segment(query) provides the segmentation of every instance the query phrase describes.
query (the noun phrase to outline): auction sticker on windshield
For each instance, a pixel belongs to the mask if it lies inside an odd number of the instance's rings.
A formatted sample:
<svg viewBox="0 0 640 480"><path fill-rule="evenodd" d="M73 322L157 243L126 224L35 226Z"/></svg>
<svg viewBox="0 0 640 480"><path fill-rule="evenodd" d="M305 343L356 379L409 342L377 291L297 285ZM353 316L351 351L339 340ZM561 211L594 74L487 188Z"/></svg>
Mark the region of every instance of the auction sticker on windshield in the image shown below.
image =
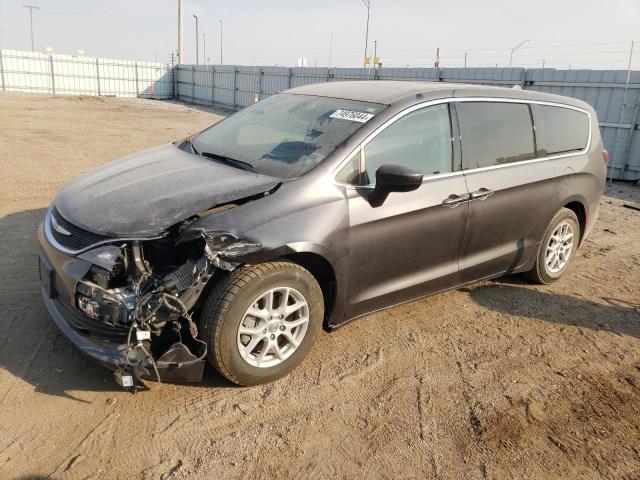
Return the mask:
<svg viewBox="0 0 640 480"><path fill-rule="evenodd" d="M358 122L361 123L365 123L375 115L368 113L341 109L336 111L330 115L330 118L333 118Z"/></svg>

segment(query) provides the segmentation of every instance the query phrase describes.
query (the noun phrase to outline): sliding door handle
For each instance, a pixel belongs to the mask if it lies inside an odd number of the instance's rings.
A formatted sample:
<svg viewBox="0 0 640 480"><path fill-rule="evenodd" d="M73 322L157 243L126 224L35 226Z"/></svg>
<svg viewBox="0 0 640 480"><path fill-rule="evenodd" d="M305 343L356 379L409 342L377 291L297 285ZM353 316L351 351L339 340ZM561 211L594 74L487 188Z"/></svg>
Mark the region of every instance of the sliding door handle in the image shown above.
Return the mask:
<svg viewBox="0 0 640 480"><path fill-rule="evenodd" d="M469 194L471 200L480 199L485 199L495 193L495 191L490 189L485 188L481 188L478 190L470 193L470 196Z"/></svg>
<svg viewBox="0 0 640 480"><path fill-rule="evenodd" d="M453 208L462 203L466 202L470 200L470 195L466 194L460 195L453 194L443 200L442 205L444 206Z"/></svg>

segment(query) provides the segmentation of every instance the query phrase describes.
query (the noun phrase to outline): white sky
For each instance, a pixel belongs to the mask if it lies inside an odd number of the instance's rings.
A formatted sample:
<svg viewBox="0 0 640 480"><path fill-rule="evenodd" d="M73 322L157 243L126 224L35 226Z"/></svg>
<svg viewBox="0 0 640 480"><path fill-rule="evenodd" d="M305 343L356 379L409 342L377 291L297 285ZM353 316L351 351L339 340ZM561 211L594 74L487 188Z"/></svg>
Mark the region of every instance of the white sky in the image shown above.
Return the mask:
<svg viewBox="0 0 640 480"><path fill-rule="evenodd" d="M633 68L640 71L640 0L508 0L371 0L370 45L378 40L378 53L384 66L433 66L436 47L441 48L441 67L464 66L464 53L468 52L468 66L508 66L510 49L523 40L529 40L514 56L513 66L541 67L544 58L547 67L626 69L631 41L637 40ZM364 52L366 9L361 0L225 0L185 0L185 51L187 64L195 61L194 13L200 18L200 53L202 62L202 34L206 34L206 54L211 63L219 63L220 33L218 19L223 19L223 51L225 63L268 65L295 66L298 57L307 57L309 66L328 66L330 38L333 33L332 66L360 66ZM177 49L177 0L0 0L0 38L4 49L30 50L29 15L24 2L41 7L34 12L35 48L41 52L50 45L56 53L74 54L80 48L89 56L142 60L170 61L170 52Z"/></svg>

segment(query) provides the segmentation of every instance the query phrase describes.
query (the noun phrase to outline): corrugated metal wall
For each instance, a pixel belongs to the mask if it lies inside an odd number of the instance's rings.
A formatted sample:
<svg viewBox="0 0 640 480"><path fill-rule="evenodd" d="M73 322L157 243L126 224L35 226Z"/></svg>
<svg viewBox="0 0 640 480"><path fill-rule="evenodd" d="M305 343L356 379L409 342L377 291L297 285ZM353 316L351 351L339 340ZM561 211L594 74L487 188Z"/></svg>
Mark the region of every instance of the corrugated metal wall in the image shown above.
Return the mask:
<svg viewBox="0 0 640 480"><path fill-rule="evenodd" d="M238 109L292 87L319 82L356 80L413 80L469 83L502 86L520 85L525 89L560 94L585 100L594 107L598 115L605 147L610 151L609 173L612 178L634 180L640 178L640 91L640 72L632 71L627 85L627 71L570 70L506 68L382 68L378 69L350 68L303 68L221 65L179 65L174 68L167 64L104 59L8 50L0 50L0 88L4 91L13 91L84 95L108 95L165 99L174 98L191 103Z"/></svg>
<svg viewBox="0 0 640 480"><path fill-rule="evenodd" d="M129 97L141 97L165 99L173 98L174 92L173 70L171 65L149 62L139 62L124 60L101 59L88 57L75 57L67 55L48 54L10 50L0 50L0 88L4 91L15 91L60 94L87 95L107 95Z"/></svg>
<svg viewBox="0 0 640 480"><path fill-rule="evenodd" d="M332 81L363 80L411 80L455 82L501 86L519 85L526 89L569 96L581 99L591 104L597 112L605 147L610 151L609 174L614 179L636 180L640 177L640 136L637 132L640 128L640 72L631 72L630 83L626 85L627 71L570 70L506 68L382 68L373 70L361 68L301 68L219 65L211 66L177 65L175 79L178 99L190 103L224 107L235 109L250 105L261 99L295 86Z"/></svg>

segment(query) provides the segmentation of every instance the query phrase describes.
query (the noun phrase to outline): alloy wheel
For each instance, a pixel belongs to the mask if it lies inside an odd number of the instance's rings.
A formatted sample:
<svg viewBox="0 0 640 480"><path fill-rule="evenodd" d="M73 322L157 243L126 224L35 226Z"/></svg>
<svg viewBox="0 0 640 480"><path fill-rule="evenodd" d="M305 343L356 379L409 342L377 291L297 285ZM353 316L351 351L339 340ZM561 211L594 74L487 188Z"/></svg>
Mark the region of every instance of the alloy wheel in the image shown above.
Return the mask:
<svg viewBox="0 0 640 480"><path fill-rule="evenodd" d="M566 265L572 253L574 242L574 233L572 225L566 221L557 226L553 234L550 238L546 250L545 262L547 270L551 273L555 274L561 271Z"/></svg>
<svg viewBox="0 0 640 480"><path fill-rule="evenodd" d="M239 326L237 336L237 345L238 351L245 362L255 367L264 368L272 367L280 364L292 355L303 341L309 324L309 308L306 298L298 291L289 287L276 287L262 294L254 300L244 314Z"/></svg>

